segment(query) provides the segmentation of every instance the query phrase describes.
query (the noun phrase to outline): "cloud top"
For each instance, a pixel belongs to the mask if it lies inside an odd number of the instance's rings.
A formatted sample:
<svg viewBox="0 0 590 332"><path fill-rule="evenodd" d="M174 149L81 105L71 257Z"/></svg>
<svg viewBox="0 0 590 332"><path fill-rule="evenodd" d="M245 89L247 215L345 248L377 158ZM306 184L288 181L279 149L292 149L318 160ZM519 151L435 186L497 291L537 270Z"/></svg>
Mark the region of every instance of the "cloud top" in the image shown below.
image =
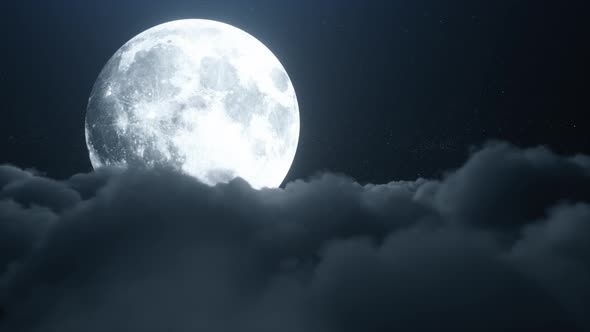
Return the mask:
<svg viewBox="0 0 590 332"><path fill-rule="evenodd" d="M294 181L282 189L254 190L241 179L211 187L192 178L162 170L102 170L58 182L11 166L0 166L0 327L10 331L327 331L523 331L590 331L590 196L590 160L587 156L563 157L543 148L523 150L504 143L493 143L474 153L465 165L441 179L362 185L345 176L324 174L307 181Z"/></svg>

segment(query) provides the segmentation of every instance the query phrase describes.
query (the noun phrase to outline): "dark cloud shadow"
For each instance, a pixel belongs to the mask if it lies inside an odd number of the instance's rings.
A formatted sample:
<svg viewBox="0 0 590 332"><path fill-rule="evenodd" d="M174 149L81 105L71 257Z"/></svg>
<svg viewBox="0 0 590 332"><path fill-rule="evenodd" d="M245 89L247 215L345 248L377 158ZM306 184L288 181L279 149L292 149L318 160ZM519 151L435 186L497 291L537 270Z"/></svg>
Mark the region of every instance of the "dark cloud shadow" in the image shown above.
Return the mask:
<svg viewBox="0 0 590 332"><path fill-rule="evenodd" d="M492 143L475 152L464 165L441 179L362 185L345 176L329 174L287 184L284 189L254 190L241 178L212 187L168 170L126 170L104 169L58 182L11 166L0 166L0 327L4 331L332 331L590 331L590 163L585 156L563 157L543 148L523 150L504 143Z"/></svg>

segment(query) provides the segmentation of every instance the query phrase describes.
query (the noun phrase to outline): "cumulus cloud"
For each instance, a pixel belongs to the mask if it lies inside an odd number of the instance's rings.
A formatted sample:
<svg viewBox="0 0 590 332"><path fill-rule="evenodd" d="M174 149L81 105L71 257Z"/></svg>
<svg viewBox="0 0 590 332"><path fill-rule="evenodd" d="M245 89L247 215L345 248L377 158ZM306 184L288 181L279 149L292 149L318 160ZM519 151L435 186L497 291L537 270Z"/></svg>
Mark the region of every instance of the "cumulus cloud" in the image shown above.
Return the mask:
<svg viewBox="0 0 590 332"><path fill-rule="evenodd" d="M350 178L329 174L287 184L286 188L255 190L241 179L212 187L166 170L102 170L58 182L11 166L0 166L0 329L8 331L304 331L308 332L383 331L590 331L589 311L590 305L590 161L586 156L563 157L543 148L522 150L507 144L495 142L474 153L465 165L441 179L361 185Z"/></svg>

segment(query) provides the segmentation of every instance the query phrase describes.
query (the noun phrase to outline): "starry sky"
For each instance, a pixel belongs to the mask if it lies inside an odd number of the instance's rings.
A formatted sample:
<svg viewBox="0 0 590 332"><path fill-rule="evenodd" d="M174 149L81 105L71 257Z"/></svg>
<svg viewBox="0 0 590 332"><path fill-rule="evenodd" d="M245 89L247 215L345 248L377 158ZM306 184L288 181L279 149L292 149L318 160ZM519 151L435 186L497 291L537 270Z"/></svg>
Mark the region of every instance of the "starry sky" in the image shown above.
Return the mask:
<svg viewBox="0 0 590 332"><path fill-rule="evenodd" d="M86 2L63 0L47 1L7 1L2 11L2 31L4 44L0 77L3 120L0 124L0 163L10 163L61 178L91 169L84 140L84 119L87 100L96 77L110 56L129 39L148 28L167 21L185 18L208 18L232 24L257 37L275 53L289 73L298 95L301 115L300 146L287 181L308 177L323 171L345 173L364 183L437 176L461 165L473 148L491 140L505 140L523 147L544 144L561 153L590 152L586 65L587 55L584 51L588 26L582 1L379 1L262 1L143 0Z"/></svg>

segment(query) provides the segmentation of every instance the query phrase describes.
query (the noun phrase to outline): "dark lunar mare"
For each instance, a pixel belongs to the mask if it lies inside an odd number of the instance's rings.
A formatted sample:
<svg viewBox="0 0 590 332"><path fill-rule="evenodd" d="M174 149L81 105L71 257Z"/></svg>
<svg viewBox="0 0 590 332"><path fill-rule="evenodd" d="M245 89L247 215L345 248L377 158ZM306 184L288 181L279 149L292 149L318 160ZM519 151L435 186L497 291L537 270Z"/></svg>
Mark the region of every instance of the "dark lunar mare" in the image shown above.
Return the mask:
<svg viewBox="0 0 590 332"><path fill-rule="evenodd" d="M155 102L172 99L180 90L168 82L175 75L168 64L181 54L175 46L161 44L146 51L138 51L128 68L123 74L119 68L123 50L117 52L102 70L93 88L87 109L86 124L88 138L99 162L103 164L120 163L140 167L145 165L145 160L151 160L162 167L174 167L178 169L179 165L168 162L160 151L161 147L155 146L156 137L145 137L138 125L141 121L136 118L136 113L143 113L148 110L134 109L143 102ZM158 129L163 133L165 137L172 136L178 125L175 121L179 116L181 110L186 106L175 103L169 103L166 111L171 112L171 122L162 122L158 124ZM179 160L183 158L172 144L167 144L168 151L173 155L172 160ZM121 116L125 116L128 122L127 128L123 130L117 126L117 121ZM143 153L139 154L137 150L138 145L143 147Z"/></svg>

